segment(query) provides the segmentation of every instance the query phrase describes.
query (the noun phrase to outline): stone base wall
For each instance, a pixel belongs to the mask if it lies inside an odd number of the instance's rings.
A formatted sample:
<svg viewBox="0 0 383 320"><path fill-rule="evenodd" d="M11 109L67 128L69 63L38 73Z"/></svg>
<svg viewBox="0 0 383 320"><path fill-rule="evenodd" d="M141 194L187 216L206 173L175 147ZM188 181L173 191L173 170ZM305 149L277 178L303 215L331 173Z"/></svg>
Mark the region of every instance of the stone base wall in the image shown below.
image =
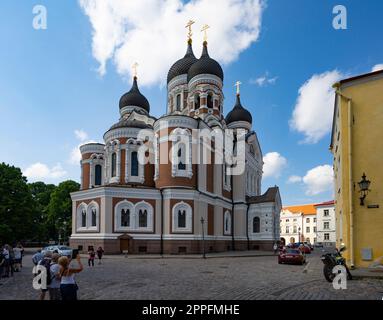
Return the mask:
<svg viewBox="0 0 383 320"><path fill-rule="evenodd" d="M203 254L203 240L163 240L163 254ZM92 240L86 239L82 240L76 239L70 239L70 246L73 248L79 248L82 253L86 253L89 246L93 246L96 250L100 245L104 250L106 254L117 254L121 253L121 249L120 240ZM128 252L134 254L160 254L161 250L161 241L157 240L138 240L130 239ZM272 241L255 241L253 240L248 243L247 241L235 241L235 250L241 251L248 250L272 251L274 242ZM229 251L233 249L231 240L205 240L205 252L208 253Z"/></svg>

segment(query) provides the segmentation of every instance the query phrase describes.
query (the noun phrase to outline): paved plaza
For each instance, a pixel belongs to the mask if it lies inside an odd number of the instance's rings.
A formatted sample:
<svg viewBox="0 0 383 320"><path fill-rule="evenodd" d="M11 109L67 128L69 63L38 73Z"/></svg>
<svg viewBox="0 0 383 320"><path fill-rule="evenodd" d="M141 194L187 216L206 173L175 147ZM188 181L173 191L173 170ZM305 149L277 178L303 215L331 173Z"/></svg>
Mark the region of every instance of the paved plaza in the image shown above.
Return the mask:
<svg viewBox="0 0 383 320"><path fill-rule="evenodd" d="M165 258L143 257L106 256L102 264L91 268L86 265L87 260L83 258L85 270L76 277L79 287L79 298L83 300L92 299L165 299L216 299L233 300L240 299L249 300L258 299L277 300L296 299L300 300L335 299L356 299L383 300L383 279L360 279L347 282L347 290L336 290L323 277L319 251L308 256L308 262L307 266L278 265L276 256L211 257L207 259L191 258ZM32 271L31 254L24 257L24 265L23 270L12 278L0 280L0 299L35 300L38 296L38 292L32 288Z"/></svg>

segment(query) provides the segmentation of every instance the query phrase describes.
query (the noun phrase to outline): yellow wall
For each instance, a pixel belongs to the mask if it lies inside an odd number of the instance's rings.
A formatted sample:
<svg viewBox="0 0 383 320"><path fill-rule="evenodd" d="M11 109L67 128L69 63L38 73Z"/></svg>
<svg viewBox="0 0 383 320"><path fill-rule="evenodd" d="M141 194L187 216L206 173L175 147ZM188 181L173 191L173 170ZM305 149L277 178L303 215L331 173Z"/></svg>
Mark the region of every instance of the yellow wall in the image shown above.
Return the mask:
<svg viewBox="0 0 383 320"><path fill-rule="evenodd" d="M372 248L373 260L383 257L383 75L378 79L365 78L341 85L340 92L351 99L351 108L354 121L351 128L352 142L352 188L351 195L354 215L354 241L354 266L359 267L367 267L373 261L362 261L362 248ZM349 249L344 254L349 261L351 256L350 248L352 247L350 243L349 168L348 156L349 152L348 141L348 101L344 98L338 98L339 115L335 112L335 128L332 143L332 152L334 156L335 194L336 202L337 236L338 242L343 241ZM365 171L367 179L371 180L370 191L365 200L365 207L360 206L360 196L358 183ZM367 205L380 205L380 209L368 209ZM338 142L338 131L340 131L340 137ZM340 164L338 161L340 156Z"/></svg>

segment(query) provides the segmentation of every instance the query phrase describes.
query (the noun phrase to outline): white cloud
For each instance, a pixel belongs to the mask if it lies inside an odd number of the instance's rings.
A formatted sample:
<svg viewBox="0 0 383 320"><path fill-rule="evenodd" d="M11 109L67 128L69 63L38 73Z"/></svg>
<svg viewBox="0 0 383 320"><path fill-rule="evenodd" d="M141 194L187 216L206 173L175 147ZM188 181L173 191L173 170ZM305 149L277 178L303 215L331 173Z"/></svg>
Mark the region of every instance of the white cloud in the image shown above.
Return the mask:
<svg viewBox="0 0 383 320"><path fill-rule="evenodd" d="M56 164L54 167L50 168L45 164L38 162L31 165L25 169L23 173L28 179L30 181L58 179L64 177L67 173L62 167L60 163Z"/></svg>
<svg viewBox="0 0 383 320"><path fill-rule="evenodd" d="M74 133L76 137L80 142L77 146L72 149L70 155L68 162L73 165L79 165L81 158L80 146L87 143L97 142L93 140L86 140L88 139L88 135L85 131L81 129L79 131L78 129L74 131Z"/></svg>
<svg viewBox="0 0 383 320"><path fill-rule="evenodd" d="M74 131L74 132L77 139L81 141L84 141L88 139L88 134L86 132L81 129L77 130Z"/></svg>
<svg viewBox="0 0 383 320"><path fill-rule="evenodd" d="M344 76L338 71L336 70L319 74L313 75L308 81L303 84L299 90L299 94L292 117L289 123L292 129L302 133L305 135L304 143L316 143L328 133L331 131L334 101L334 90L331 86Z"/></svg>
<svg viewBox="0 0 383 320"><path fill-rule="evenodd" d="M381 70L383 70L383 64L378 64L374 66L373 67L371 71L373 72Z"/></svg>
<svg viewBox="0 0 383 320"><path fill-rule="evenodd" d="M265 155L263 159L264 163L263 170L263 176L266 177L273 177L278 178L281 174L282 170L286 167L287 163L287 160L277 152L270 152Z"/></svg>
<svg viewBox="0 0 383 320"><path fill-rule="evenodd" d="M310 196L315 195L333 190L333 168L329 165L321 165L323 166L318 166L308 171L303 178L303 182L306 187L306 195Z"/></svg>
<svg viewBox="0 0 383 320"><path fill-rule="evenodd" d="M115 65L118 73L124 76L132 76L131 67L135 61L139 63L138 71L141 85L149 85L159 83L164 83L169 67L177 60L183 56L186 50L186 34L185 23L194 18L196 22L193 26L193 43L196 56L200 54L202 47L203 36L200 31L203 24L207 23L210 27L208 34L209 50L212 57L223 63L229 63L235 60L241 52L249 47L252 43L258 39L261 25L262 12L264 8L263 0L197 0L185 2L180 0L143 0L137 1L115 0L78 0L83 12L88 16L93 29L92 38L92 50L94 58L99 62L98 73L105 75L107 62L111 60Z"/></svg>
<svg viewBox="0 0 383 320"><path fill-rule="evenodd" d="M250 79L250 84L252 84L256 85L260 87L264 87L266 86L275 84L278 78L279 77L269 77L269 73L267 71L265 74L255 79Z"/></svg>
<svg viewBox="0 0 383 320"><path fill-rule="evenodd" d="M302 182L302 177L295 175L293 175L289 177L287 183L293 184L296 183Z"/></svg>

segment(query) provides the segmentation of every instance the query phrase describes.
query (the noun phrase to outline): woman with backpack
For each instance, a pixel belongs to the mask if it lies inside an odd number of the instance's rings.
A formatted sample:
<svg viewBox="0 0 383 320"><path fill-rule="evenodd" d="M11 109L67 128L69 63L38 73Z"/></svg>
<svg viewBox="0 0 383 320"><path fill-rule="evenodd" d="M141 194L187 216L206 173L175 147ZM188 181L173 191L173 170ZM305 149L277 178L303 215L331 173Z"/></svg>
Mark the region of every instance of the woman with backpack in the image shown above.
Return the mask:
<svg viewBox="0 0 383 320"><path fill-rule="evenodd" d="M89 254L88 263L89 268L92 265L94 268L94 262L96 253L95 252L93 246L92 246L89 251L88 254Z"/></svg>
<svg viewBox="0 0 383 320"><path fill-rule="evenodd" d="M70 267L70 261L68 257L64 256L59 258L58 263L60 266L60 271L61 283L60 287L61 295L62 300L77 300L77 293L78 287L76 283L74 278L75 274L80 272L84 269L80 259L80 255L77 255L76 260L79 266L78 268Z"/></svg>
<svg viewBox="0 0 383 320"><path fill-rule="evenodd" d="M100 245L97 250L97 254L99 261L98 265L99 264L101 264L101 261L104 251Z"/></svg>

